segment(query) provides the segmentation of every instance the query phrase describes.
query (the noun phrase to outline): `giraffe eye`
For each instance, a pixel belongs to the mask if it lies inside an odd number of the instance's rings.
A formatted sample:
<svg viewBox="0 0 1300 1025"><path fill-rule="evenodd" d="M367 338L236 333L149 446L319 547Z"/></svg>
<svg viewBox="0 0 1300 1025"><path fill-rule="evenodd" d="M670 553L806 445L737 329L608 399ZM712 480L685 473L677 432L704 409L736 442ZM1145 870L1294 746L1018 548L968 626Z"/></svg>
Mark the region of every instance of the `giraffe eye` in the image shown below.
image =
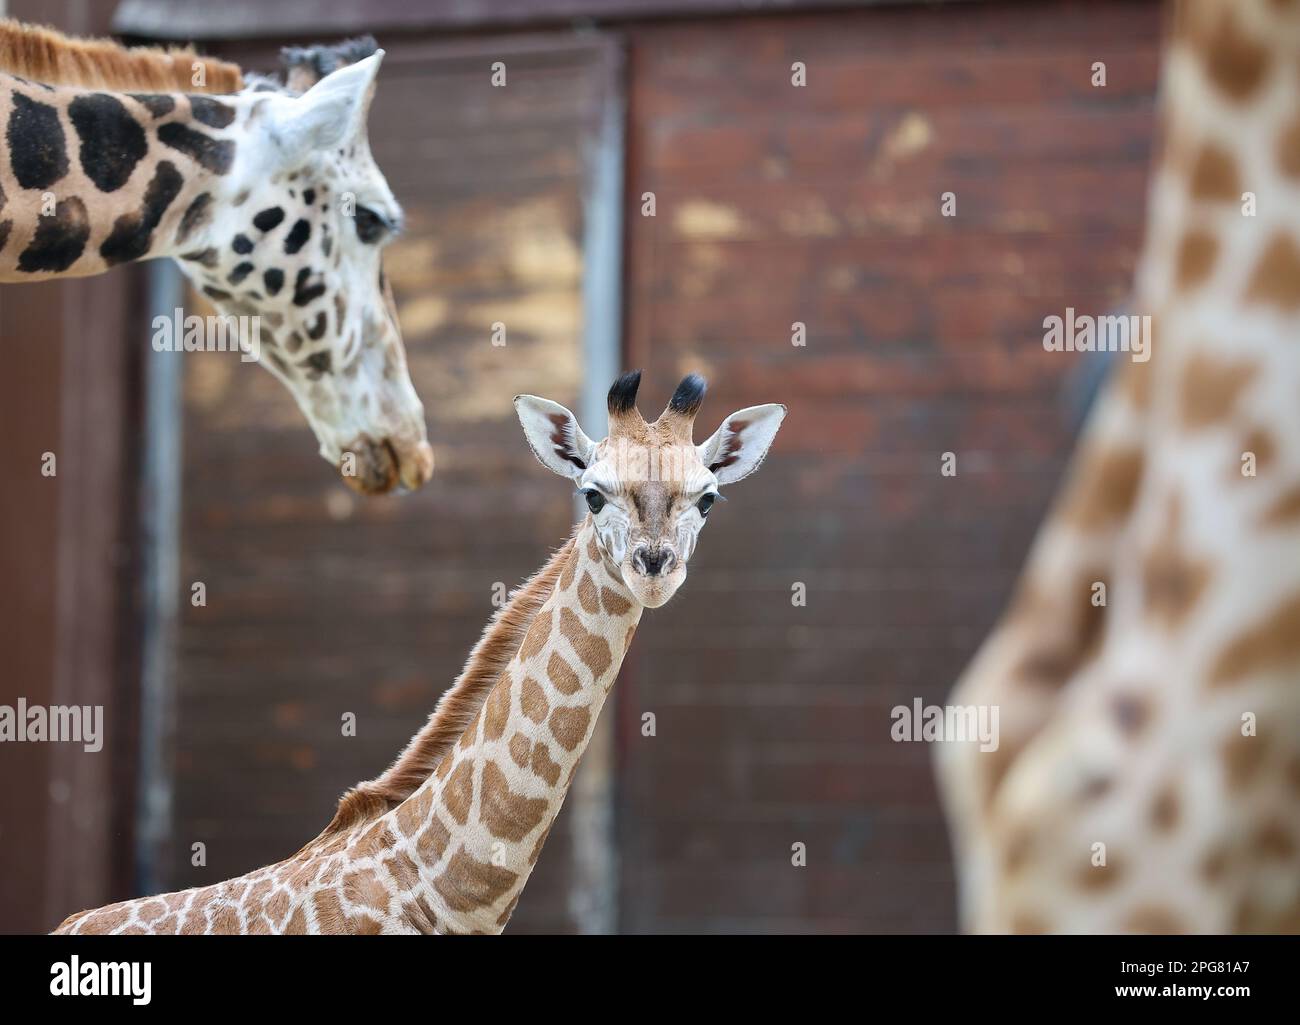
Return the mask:
<svg viewBox="0 0 1300 1025"><path fill-rule="evenodd" d="M593 489L588 489L583 492L589 509L591 513L595 514L600 512L606 504L605 498L597 491Z"/></svg>
<svg viewBox="0 0 1300 1025"><path fill-rule="evenodd" d="M697 508L702 516L707 516L717 496L712 493L706 493L697 501Z"/></svg>
<svg viewBox="0 0 1300 1025"><path fill-rule="evenodd" d="M357 206L354 218L358 237L363 243L374 244L382 237L387 227L386 221L374 211L362 206Z"/></svg>

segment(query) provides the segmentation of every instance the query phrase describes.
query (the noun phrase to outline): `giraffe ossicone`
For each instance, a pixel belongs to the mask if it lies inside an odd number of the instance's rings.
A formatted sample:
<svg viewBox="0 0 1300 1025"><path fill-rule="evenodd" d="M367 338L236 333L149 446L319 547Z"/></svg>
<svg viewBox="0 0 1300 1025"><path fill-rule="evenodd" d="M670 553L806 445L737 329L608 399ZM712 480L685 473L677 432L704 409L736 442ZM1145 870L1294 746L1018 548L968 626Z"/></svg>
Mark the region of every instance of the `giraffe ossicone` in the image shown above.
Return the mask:
<svg viewBox="0 0 1300 1025"><path fill-rule="evenodd" d="M99 274L119 264L172 256L198 290L251 339L258 360L287 387L315 433L321 456L338 468L345 482L363 494L417 488L430 478L434 464L421 404L410 379L394 302L380 262L383 244L402 228L402 211L371 154L365 123L383 53L371 40L342 49L348 62L318 80L295 67L289 78L308 89L300 94L265 79L250 79L239 92L223 95L153 89L178 80L189 69L172 55L75 40L11 22L0 24L0 282L24 282ZM223 87L242 81L233 66L193 59Z"/></svg>
<svg viewBox="0 0 1300 1025"><path fill-rule="evenodd" d="M752 473L766 456L786 412L783 405L752 406L729 415L708 441L694 445L691 428L704 394L704 381L692 374L683 381L659 419L649 424L636 411L640 372L621 376L609 392L609 436L593 442L563 405L533 396L518 396L514 403L528 443L543 465L579 485L589 511L565 544L493 616L455 684L388 770L346 793L327 829L290 859L232 880L176 893L142 898L71 916L56 931L66 933L492 933L504 929L544 845L645 608L662 606L677 590L719 489Z"/></svg>

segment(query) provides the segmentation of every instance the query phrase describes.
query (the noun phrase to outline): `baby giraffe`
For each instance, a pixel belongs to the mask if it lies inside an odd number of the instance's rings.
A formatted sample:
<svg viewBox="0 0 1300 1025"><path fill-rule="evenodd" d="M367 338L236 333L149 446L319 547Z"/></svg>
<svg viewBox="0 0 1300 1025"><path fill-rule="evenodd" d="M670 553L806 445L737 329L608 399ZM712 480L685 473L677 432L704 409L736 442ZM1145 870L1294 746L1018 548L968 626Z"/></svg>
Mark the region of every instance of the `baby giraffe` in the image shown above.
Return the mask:
<svg viewBox="0 0 1300 1025"><path fill-rule="evenodd" d="M387 771L346 794L328 828L290 859L216 885L129 901L73 915L58 927L59 933L500 933L510 918L564 799L644 608L663 606L682 584L701 529L722 487L751 474L764 458L786 413L783 404L756 405L731 414L708 440L695 446L691 429L706 389L702 377L685 377L657 421L646 424L634 405L641 373L620 376L608 394L609 435L599 443L589 438L566 407L534 396L517 396L515 406L530 447L545 467L575 482L590 511L571 537L492 619L454 686L443 695L431 717Z"/></svg>

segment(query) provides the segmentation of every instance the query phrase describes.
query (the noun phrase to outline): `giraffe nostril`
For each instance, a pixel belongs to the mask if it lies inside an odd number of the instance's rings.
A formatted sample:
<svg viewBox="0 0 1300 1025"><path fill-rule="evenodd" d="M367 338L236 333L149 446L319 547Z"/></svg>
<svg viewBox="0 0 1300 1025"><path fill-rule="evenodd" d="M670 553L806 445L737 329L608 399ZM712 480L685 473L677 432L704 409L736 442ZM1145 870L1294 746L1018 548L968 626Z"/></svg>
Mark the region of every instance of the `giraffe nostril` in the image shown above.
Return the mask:
<svg viewBox="0 0 1300 1025"><path fill-rule="evenodd" d="M646 576L653 577L669 572L676 563L676 558L671 549L661 547L652 549L647 547L641 547L635 552L632 558L633 567Z"/></svg>

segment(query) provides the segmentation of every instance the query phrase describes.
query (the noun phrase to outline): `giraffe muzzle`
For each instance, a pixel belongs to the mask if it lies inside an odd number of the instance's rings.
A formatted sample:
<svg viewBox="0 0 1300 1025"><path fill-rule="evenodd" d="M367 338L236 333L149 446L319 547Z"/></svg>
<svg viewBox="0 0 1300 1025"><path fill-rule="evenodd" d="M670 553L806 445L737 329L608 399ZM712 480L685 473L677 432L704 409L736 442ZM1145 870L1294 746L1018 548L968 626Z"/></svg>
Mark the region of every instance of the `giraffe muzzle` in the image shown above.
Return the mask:
<svg viewBox="0 0 1300 1025"><path fill-rule="evenodd" d="M677 564L677 557L672 549L664 546L652 548L648 546L641 546L634 551L631 557L633 569L647 577L657 577L671 573Z"/></svg>
<svg viewBox="0 0 1300 1025"><path fill-rule="evenodd" d="M399 443L387 438L378 442L363 436L347 447L339 465L340 474L347 485L357 492L369 495L384 494L394 491L407 492L417 490L431 478L434 466L434 454L428 442L422 440L412 445Z"/></svg>

